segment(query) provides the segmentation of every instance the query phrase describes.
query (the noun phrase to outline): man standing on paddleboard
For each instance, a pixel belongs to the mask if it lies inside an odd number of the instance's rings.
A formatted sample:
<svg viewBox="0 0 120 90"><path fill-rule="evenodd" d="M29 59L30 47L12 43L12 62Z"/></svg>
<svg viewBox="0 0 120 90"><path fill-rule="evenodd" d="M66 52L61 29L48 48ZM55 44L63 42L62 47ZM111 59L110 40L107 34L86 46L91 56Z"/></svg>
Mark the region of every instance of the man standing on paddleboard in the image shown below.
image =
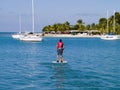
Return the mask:
<svg viewBox="0 0 120 90"><path fill-rule="evenodd" d="M56 46L57 48L57 62L60 62L58 61L63 62L63 55L64 45L62 41L62 39L60 39Z"/></svg>

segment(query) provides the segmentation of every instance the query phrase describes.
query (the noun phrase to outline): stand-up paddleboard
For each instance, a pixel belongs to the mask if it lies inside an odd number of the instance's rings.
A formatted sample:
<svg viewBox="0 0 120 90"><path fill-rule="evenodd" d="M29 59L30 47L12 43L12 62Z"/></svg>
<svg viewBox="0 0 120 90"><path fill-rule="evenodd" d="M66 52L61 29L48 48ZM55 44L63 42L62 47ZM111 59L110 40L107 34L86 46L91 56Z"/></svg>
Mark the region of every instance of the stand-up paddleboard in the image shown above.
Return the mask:
<svg viewBox="0 0 120 90"><path fill-rule="evenodd" d="M65 60L61 62L62 61L57 62L56 60L51 62L54 63L67 63L67 61L65 61Z"/></svg>

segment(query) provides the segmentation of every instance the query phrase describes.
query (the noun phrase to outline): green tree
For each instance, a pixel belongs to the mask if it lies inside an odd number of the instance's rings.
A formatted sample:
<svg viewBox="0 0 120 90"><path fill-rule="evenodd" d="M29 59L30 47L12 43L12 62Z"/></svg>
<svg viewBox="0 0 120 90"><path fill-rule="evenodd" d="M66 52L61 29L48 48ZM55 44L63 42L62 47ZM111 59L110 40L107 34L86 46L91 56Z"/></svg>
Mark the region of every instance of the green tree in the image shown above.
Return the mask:
<svg viewBox="0 0 120 90"><path fill-rule="evenodd" d="M91 29L94 30L96 29L96 27L95 23L92 23L91 25Z"/></svg>
<svg viewBox="0 0 120 90"><path fill-rule="evenodd" d="M100 18L99 22L99 26L102 33L106 33L107 27L107 19L105 18Z"/></svg>
<svg viewBox="0 0 120 90"><path fill-rule="evenodd" d="M57 32L58 31L64 32L66 30L77 30L82 31L86 29L87 30L92 30L90 29L97 30L98 30L102 33L113 33L120 34L120 13L119 12L115 12L115 14L110 16L108 19L104 18L100 18L99 21L100 22L96 24L94 23L86 25L85 26L82 20L82 19L77 20L75 25L69 25L71 24L67 21L63 23L58 23L51 25L45 26L43 29L43 33L45 31L49 32L53 31ZM115 24L115 28L114 27ZM107 27L108 25L108 29ZM115 20L115 23L114 22Z"/></svg>
<svg viewBox="0 0 120 90"><path fill-rule="evenodd" d="M115 13L115 18L116 24L119 24L120 26L120 13L118 12Z"/></svg>
<svg viewBox="0 0 120 90"><path fill-rule="evenodd" d="M77 20L78 30L82 31L84 28L83 22L82 19L78 19L80 20Z"/></svg>
<svg viewBox="0 0 120 90"><path fill-rule="evenodd" d="M109 32L107 33L114 33L113 30L113 22L114 16L113 15L109 18L108 27L109 27L108 30Z"/></svg>
<svg viewBox="0 0 120 90"><path fill-rule="evenodd" d="M77 20L77 22L78 24L82 24L82 22L83 24L82 19L81 19Z"/></svg>
<svg viewBox="0 0 120 90"><path fill-rule="evenodd" d="M89 23L87 26L86 24L86 30L90 30L90 26L91 27Z"/></svg>
<svg viewBox="0 0 120 90"><path fill-rule="evenodd" d="M70 24L67 20L64 24L69 26Z"/></svg>

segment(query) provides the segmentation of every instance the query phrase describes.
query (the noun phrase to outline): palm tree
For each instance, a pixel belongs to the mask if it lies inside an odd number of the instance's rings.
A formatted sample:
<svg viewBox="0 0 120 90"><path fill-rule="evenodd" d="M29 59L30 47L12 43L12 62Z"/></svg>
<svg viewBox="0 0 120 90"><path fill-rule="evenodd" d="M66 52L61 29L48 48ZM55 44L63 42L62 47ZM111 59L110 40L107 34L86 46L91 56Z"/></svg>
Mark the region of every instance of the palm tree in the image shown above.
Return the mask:
<svg viewBox="0 0 120 90"><path fill-rule="evenodd" d="M82 19L81 19L77 20L77 22L78 24L82 24L82 22L83 24Z"/></svg>
<svg viewBox="0 0 120 90"><path fill-rule="evenodd" d="M106 18L100 18L99 23L99 27L100 25L101 31L102 33L106 33L107 20Z"/></svg>

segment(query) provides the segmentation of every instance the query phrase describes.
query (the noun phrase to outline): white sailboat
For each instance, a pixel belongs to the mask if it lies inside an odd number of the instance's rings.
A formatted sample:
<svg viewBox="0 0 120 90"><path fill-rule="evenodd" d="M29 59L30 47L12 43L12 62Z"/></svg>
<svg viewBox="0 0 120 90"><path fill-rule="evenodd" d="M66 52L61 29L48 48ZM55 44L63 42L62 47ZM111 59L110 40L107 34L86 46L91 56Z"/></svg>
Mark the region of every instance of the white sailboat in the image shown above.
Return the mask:
<svg viewBox="0 0 120 90"><path fill-rule="evenodd" d="M108 34L101 36L101 39L106 40L117 40L118 38L118 36L116 35L108 35L110 34L106 35Z"/></svg>
<svg viewBox="0 0 120 90"><path fill-rule="evenodd" d="M26 41L38 42L42 41L42 36L43 35L34 33L34 4L33 0L32 1L32 33L30 34L25 35L19 38L21 39L19 40Z"/></svg>
<svg viewBox="0 0 120 90"><path fill-rule="evenodd" d="M20 29L19 33L16 34L12 34L12 38L17 39L18 39L23 36L21 32L21 14L19 17L19 21Z"/></svg>
<svg viewBox="0 0 120 90"><path fill-rule="evenodd" d="M102 35L100 38L104 40L115 40L119 39L118 36L119 35L108 34L104 34L106 35ZM115 32L115 10L114 12L114 20L113 18L114 22L113 20L114 26L113 24L114 27L113 28ZM108 10L107 12L107 32L108 30Z"/></svg>

